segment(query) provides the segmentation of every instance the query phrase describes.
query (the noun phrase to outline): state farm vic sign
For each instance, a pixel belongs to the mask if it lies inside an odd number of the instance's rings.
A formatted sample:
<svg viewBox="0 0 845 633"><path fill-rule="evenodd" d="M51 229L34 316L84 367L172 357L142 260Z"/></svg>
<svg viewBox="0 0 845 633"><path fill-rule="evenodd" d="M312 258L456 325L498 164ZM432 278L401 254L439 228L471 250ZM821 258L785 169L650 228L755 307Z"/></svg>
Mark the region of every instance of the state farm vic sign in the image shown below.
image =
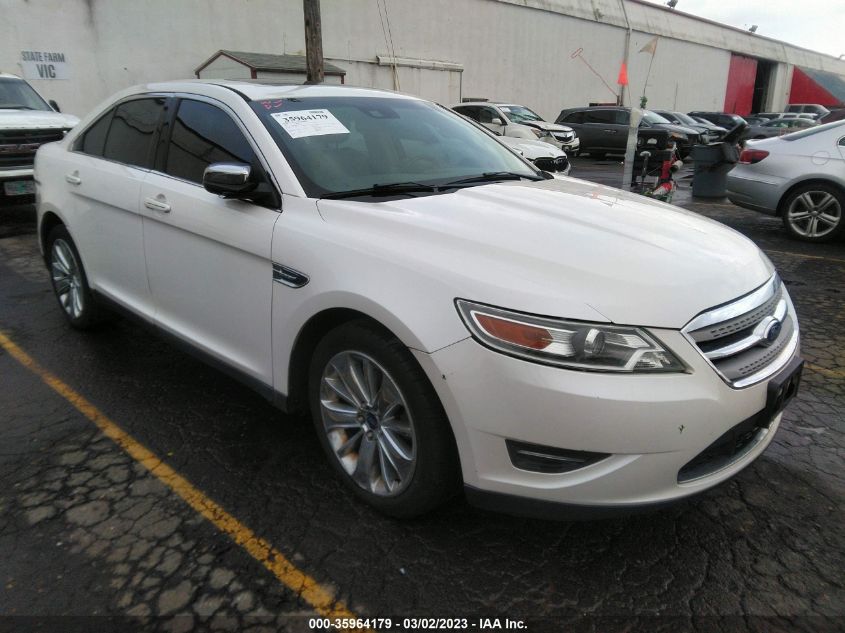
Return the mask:
<svg viewBox="0 0 845 633"><path fill-rule="evenodd" d="M63 52L45 51L21 51L21 62L24 78L28 79L61 80L70 78L69 65Z"/></svg>

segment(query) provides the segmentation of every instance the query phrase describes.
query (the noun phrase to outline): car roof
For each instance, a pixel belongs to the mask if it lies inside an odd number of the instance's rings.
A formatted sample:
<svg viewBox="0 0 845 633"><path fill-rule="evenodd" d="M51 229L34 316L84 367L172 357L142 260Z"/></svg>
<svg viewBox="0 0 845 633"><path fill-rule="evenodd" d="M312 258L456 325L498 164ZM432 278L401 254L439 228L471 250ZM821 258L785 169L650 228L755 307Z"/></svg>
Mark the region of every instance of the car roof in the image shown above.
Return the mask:
<svg viewBox="0 0 845 633"><path fill-rule="evenodd" d="M313 97L333 97L337 96L356 97L368 97L395 98L411 100L422 100L418 97L392 91L335 84L319 84L313 85L268 83L268 82L200 79L149 83L141 87L146 91L173 92L194 91L206 85L211 91L216 87L227 88L242 95L250 100L259 100L276 98Z"/></svg>

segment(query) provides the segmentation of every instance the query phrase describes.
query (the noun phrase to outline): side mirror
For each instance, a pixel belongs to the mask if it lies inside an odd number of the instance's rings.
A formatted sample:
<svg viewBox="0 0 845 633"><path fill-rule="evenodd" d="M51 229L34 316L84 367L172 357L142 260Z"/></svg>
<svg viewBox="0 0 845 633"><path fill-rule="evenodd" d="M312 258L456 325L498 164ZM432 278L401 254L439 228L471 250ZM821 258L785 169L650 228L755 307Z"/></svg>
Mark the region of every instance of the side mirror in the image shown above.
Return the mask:
<svg viewBox="0 0 845 633"><path fill-rule="evenodd" d="M57 112L61 112L61 111L59 106L55 100L52 99L48 101L49 105Z"/></svg>
<svg viewBox="0 0 845 633"><path fill-rule="evenodd" d="M652 127L649 123L643 120L641 120L639 124L639 127L645 128L649 128Z"/></svg>
<svg viewBox="0 0 845 633"><path fill-rule="evenodd" d="M252 169L250 165L242 163L213 163L206 168L203 175L203 186L207 191L224 197L237 198L256 190L257 184L252 178Z"/></svg>

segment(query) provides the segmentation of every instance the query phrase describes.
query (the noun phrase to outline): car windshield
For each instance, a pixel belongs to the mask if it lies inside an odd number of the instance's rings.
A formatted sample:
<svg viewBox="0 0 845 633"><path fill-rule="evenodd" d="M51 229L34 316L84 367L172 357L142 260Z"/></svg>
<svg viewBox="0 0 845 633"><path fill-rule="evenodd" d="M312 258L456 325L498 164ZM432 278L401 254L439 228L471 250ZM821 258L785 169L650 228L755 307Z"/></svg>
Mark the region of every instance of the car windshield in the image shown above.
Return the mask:
<svg viewBox="0 0 845 633"><path fill-rule="evenodd" d="M670 124L671 122L667 119L663 117L652 111L645 110L643 113L642 119L647 122L651 124Z"/></svg>
<svg viewBox="0 0 845 633"><path fill-rule="evenodd" d="M779 138L788 141L798 140L805 137L824 132L838 127L842 127L842 131L845 131L845 121L838 121L825 124L813 126L791 133L785 135Z"/></svg>
<svg viewBox="0 0 845 633"><path fill-rule="evenodd" d="M53 110L35 91L32 87L23 80L11 78L0 78L0 109L44 110L49 111Z"/></svg>
<svg viewBox="0 0 845 633"><path fill-rule="evenodd" d="M252 107L279 146L308 196L316 197L377 187L382 189L399 184L432 188L466 178L481 177L493 178L490 174L508 172L510 177L538 179L538 172L489 134L468 122L461 116L433 103L414 99L367 97L308 97L267 99L250 102Z"/></svg>
<svg viewBox="0 0 845 633"><path fill-rule="evenodd" d="M692 125L697 126L702 124L688 115L680 112L675 112L671 114L673 114L678 120L681 124Z"/></svg>
<svg viewBox="0 0 845 633"><path fill-rule="evenodd" d="M542 117L537 114L526 107L518 105L505 105L499 107L513 123L522 123L528 121L543 121Z"/></svg>

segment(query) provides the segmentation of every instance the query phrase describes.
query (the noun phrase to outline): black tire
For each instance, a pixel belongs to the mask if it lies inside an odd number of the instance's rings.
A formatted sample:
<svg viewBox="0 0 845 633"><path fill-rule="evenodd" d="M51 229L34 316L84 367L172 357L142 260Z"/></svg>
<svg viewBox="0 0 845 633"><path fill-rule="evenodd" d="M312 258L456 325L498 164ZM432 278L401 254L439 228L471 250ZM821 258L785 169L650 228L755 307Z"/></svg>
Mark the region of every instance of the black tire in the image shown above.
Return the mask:
<svg viewBox="0 0 845 633"><path fill-rule="evenodd" d="M792 190L780 203L780 213L785 227L790 237L802 241L822 243L837 239L845 233L845 192L835 186L824 183L810 183ZM813 209L809 208L808 202L817 205L816 209L824 207L821 214L813 215ZM811 215L803 219L802 214L806 211ZM814 231L812 224L814 216L816 229ZM830 217L835 220L831 226Z"/></svg>
<svg viewBox="0 0 845 633"><path fill-rule="evenodd" d="M82 262L74 242L64 225L57 225L50 231L46 243L46 259L54 294L65 317L71 326L80 330L87 330L95 328L108 320L112 315L97 303L91 292ZM79 304L69 307L73 302L71 290L67 289L66 297L67 301L63 301L63 279L61 267L67 268L68 262L77 273L75 284ZM70 262L61 260L61 255L66 259L70 258Z"/></svg>
<svg viewBox="0 0 845 633"><path fill-rule="evenodd" d="M397 339L378 325L365 320L348 322L329 332L317 345L311 361L309 373L309 402L315 430L331 465L346 485L361 499L384 514L403 518L416 516L426 513L456 494L460 488L461 479L458 455L450 425L437 395L429 381L408 349ZM330 361L348 353L363 355L375 362L394 383L406 403L414 431L415 453L413 471L394 495L380 494L357 483L336 454L324 424L321 389L327 389L323 382L324 372L331 376ZM345 434L336 442L347 440L361 429L350 429L336 432ZM360 444L351 452L357 462L364 445Z"/></svg>

